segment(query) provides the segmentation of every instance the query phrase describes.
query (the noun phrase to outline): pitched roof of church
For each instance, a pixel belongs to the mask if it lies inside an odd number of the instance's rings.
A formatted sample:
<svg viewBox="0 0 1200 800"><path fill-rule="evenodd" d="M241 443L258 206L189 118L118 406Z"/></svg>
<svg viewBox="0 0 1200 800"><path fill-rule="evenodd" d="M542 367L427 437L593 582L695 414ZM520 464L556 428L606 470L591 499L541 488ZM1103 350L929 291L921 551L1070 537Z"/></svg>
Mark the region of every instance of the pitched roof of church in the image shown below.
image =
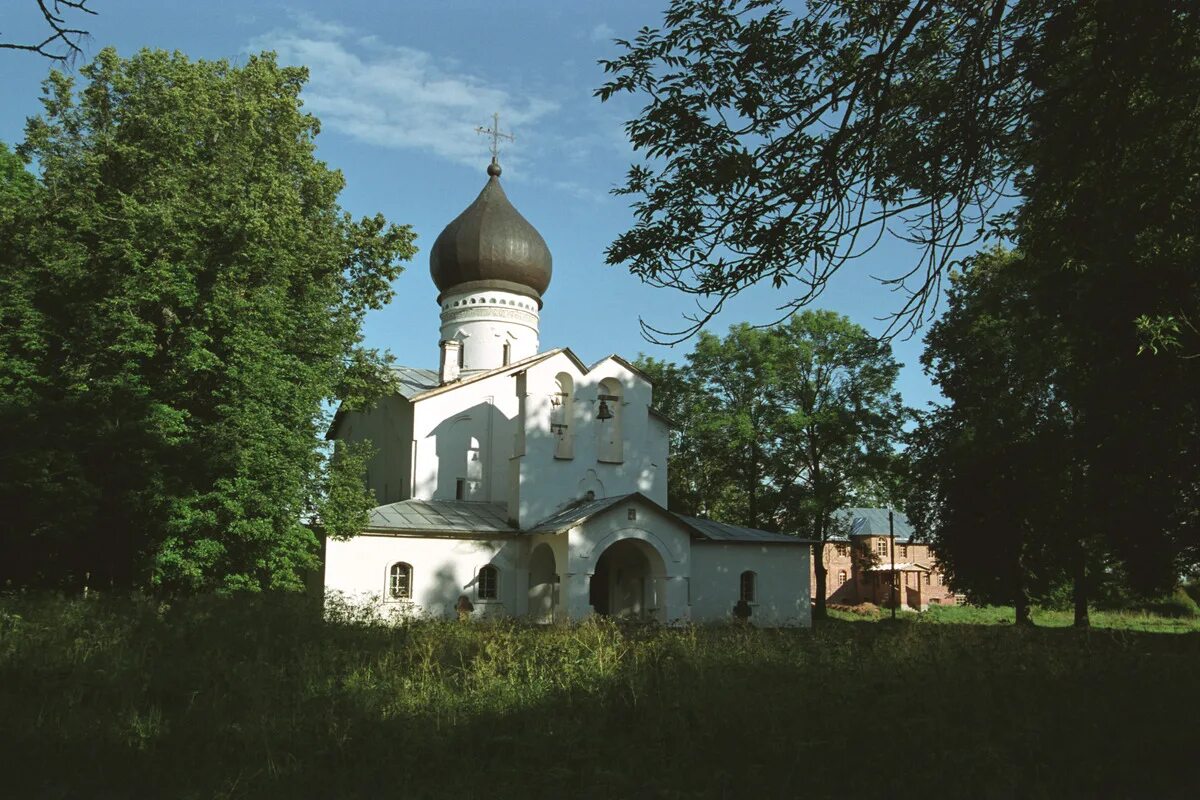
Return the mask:
<svg viewBox="0 0 1200 800"><path fill-rule="evenodd" d="M476 532L515 533L516 529L508 521L505 504L469 501L449 501L405 500L373 508L370 512L368 530L397 530L430 533L453 533Z"/></svg>
<svg viewBox="0 0 1200 800"><path fill-rule="evenodd" d="M676 517L695 530L697 530L706 538L718 541L793 543L809 544L808 540L786 534L770 532L704 519L675 514Z"/></svg>
<svg viewBox="0 0 1200 800"><path fill-rule="evenodd" d="M520 533L509 521L505 504L473 501L451 501L405 500L371 509L368 530L458 534L471 533ZM677 520L701 538L716 541L803 544L806 540L784 534L774 533L677 514L662 507L641 493L635 492L626 495L585 501L562 510L522 533L553 533L569 529L619 504L635 500L641 500Z"/></svg>

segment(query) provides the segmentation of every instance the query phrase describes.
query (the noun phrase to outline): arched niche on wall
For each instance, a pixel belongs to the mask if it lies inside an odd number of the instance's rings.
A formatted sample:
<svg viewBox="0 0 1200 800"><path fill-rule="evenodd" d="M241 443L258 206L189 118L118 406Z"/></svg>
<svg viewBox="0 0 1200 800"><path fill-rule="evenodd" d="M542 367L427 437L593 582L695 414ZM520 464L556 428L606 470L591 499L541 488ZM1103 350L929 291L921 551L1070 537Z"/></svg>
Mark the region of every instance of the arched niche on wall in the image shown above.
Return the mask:
<svg viewBox="0 0 1200 800"><path fill-rule="evenodd" d="M623 459L623 440L622 427L623 423L622 386L615 378L607 378L600 382L596 415L598 461L610 463L621 463Z"/></svg>
<svg viewBox="0 0 1200 800"><path fill-rule="evenodd" d="M574 381L567 372L559 372L555 380L555 390L551 397L551 432L555 440L555 458L564 459L572 459L574 454L574 431L573 427L574 413Z"/></svg>

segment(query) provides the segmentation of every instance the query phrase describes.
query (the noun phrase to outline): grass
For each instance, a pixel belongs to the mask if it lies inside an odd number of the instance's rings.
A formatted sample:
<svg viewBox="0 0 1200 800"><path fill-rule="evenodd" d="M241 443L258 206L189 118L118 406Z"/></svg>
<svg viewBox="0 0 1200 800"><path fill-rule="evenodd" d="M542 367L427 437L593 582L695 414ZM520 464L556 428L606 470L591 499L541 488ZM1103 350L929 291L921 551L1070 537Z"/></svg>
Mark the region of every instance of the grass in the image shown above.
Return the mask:
<svg viewBox="0 0 1200 800"><path fill-rule="evenodd" d="M471 625L425 621L391 628L347 615L339 622L323 622L308 605L288 597L197 598L167 607L144 601L9 597L0 600L0 751L6 755L6 797L320 798L351 797L557 798L826 797L935 791L945 797L1191 796L1194 722L1200 715L1200 634L1163 635L1125 628L1089 631L1044 627L1026 631L980 619L957 625L930 624L928 615L902 625L825 624L812 631L771 631L733 627L645 628L598 621L571 627L537 628L511 622Z"/></svg>
<svg viewBox="0 0 1200 800"><path fill-rule="evenodd" d="M1144 611L1116 611L1090 610L1089 615L1090 624L1096 630L1128 631L1154 633L1200 633L1200 615L1181 617L1165 616ZM958 606L931 606L927 611L920 614L904 611L898 612L898 619L921 624L955 624L992 626L1014 624L1014 611L1012 607L994 606L981 607L964 605ZM830 609L831 618L845 622L871 622L890 618L890 610L869 606L856 611ZM1050 628L1067 628L1073 625L1073 611L1034 608L1032 614L1035 625Z"/></svg>

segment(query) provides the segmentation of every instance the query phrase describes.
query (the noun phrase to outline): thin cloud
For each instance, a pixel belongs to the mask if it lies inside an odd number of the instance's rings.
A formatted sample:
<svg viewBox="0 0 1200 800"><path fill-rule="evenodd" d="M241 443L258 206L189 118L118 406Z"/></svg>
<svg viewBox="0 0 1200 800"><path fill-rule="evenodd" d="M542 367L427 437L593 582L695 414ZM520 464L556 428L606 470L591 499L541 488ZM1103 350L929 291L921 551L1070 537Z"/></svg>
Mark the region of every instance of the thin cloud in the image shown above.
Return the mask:
<svg viewBox="0 0 1200 800"><path fill-rule="evenodd" d="M557 103L530 95L516 95L427 52L414 48L382 44L376 36L362 36L340 24L324 22L306 14L295 14L291 29L278 29L251 41L251 50L276 50L282 62L308 66L311 75L303 95L305 106L321 119L323 126L359 140L384 147L420 151L475 168L486 151L486 143L474 133L476 126L488 124L491 112L499 111L503 128L526 128L557 109ZM520 139L506 150L505 167L520 167Z"/></svg>
<svg viewBox="0 0 1200 800"><path fill-rule="evenodd" d="M600 23L591 29L590 37L592 41L599 42L610 42L614 36L615 31L612 27L605 23Z"/></svg>

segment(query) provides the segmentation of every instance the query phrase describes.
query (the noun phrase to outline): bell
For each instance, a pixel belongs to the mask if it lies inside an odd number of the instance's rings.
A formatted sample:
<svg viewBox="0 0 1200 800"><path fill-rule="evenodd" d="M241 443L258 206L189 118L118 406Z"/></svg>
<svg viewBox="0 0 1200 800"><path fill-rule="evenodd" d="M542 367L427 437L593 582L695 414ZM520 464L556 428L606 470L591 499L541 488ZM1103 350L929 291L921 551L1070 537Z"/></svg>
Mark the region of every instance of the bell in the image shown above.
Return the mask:
<svg viewBox="0 0 1200 800"><path fill-rule="evenodd" d="M612 419L613 415L607 404L606 399L601 399L597 414L597 419L604 420Z"/></svg>

